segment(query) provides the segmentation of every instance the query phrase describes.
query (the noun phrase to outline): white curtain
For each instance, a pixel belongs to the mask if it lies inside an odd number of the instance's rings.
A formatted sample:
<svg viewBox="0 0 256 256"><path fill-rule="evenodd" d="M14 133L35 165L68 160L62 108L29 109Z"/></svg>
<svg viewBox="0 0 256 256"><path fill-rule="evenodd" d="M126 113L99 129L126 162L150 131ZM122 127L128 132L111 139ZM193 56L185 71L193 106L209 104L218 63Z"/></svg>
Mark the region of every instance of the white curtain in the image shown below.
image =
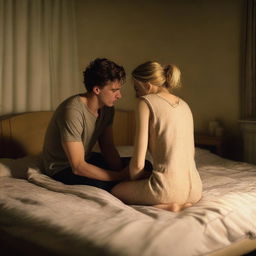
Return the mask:
<svg viewBox="0 0 256 256"><path fill-rule="evenodd" d="M17 113L27 111L52 110L65 98L79 91L78 64L75 19L73 1L69 0L0 0L0 114Z"/></svg>
<svg viewBox="0 0 256 256"><path fill-rule="evenodd" d="M256 164L256 0L245 0L245 13L243 43L243 50L242 55L243 59L242 66L242 73L241 96L241 119L240 123L243 137L243 161L251 163Z"/></svg>

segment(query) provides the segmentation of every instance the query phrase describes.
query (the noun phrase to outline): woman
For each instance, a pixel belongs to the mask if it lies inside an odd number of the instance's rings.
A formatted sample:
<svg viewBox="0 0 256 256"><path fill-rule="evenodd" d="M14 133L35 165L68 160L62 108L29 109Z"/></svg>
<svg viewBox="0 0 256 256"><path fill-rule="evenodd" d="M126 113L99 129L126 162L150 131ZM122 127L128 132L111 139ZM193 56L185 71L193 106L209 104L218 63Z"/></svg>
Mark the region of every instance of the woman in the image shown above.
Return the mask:
<svg viewBox="0 0 256 256"><path fill-rule="evenodd" d="M137 116L137 126L134 152L129 166L129 170L131 181L122 182L115 186L110 192L123 201L128 204L137 204L152 205L156 207L177 212L184 208L191 206L200 200L202 193L202 183L195 164L194 155L193 118L189 107L185 101L178 97L172 94L172 90L180 85L180 71L175 65L168 65L164 67L156 62L150 61L138 66L132 73L136 95L139 98ZM144 163L147 149L149 149L153 159L153 170L149 177L145 178Z"/></svg>

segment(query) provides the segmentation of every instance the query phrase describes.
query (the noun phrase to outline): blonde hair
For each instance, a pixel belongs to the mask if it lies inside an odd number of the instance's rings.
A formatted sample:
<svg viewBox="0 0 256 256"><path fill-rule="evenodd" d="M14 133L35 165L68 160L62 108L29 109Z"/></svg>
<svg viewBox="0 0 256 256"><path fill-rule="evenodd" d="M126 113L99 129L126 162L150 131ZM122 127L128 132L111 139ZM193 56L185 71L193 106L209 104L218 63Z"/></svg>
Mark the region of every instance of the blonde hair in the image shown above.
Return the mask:
<svg viewBox="0 0 256 256"><path fill-rule="evenodd" d="M165 66L163 66L157 62L153 61L149 61L140 65L136 68L134 69L132 73L132 77L136 80L143 82L149 82L154 85L167 88L169 91L173 89L174 88L180 87L180 81L181 73L178 67L174 65L170 64Z"/></svg>

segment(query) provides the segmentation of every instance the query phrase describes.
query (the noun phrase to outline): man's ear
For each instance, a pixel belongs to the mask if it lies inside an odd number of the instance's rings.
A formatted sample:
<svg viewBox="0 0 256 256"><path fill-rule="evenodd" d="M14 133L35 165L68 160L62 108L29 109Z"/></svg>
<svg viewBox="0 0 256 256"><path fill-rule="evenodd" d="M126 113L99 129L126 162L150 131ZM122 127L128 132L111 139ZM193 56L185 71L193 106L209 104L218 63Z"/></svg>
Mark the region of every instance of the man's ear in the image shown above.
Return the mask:
<svg viewBox="0 0 256 256"><path fill-rule="evenodd" d="M93 92L97 95L99 95L100 91L100 87L98 86L94 86L93 88Z"/></svg>

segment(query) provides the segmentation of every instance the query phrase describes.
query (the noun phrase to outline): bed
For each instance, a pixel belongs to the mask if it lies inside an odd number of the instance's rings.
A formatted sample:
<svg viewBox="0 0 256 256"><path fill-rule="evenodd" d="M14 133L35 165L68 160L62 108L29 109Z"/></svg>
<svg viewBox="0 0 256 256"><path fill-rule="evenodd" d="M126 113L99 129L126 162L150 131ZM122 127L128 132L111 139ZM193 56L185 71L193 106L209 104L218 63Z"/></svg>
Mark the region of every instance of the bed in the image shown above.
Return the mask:
<svg viewBox="0 0 256 256"><path fill-rule="evenodd" d="M256 166L245 163L231 161L220 157L204 149L196 148L195 160L203 182L203 197L197 204L178 213L170 212L148 206L138 205L126 205L106 191L94 187L77 185L69 186L53 180L42 173L41 158L40 154L46 127L52 115L51 111L42 111L2 117L0 122L0 237L1 255L67 255L78 256L82 255L131 256L194 256L205 255L216 256L241 255L256 250ZM135 125L133 112L117 110L115 115L114 126L115 141L121 156L131 156Z"/></svg>

